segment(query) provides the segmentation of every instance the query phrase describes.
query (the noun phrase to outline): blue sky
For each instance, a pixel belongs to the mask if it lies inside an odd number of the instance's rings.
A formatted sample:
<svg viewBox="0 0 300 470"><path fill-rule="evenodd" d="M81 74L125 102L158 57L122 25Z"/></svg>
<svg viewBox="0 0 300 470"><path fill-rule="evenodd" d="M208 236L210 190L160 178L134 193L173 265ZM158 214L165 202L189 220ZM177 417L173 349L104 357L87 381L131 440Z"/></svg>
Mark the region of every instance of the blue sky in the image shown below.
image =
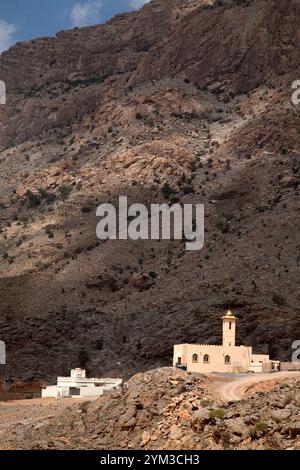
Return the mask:
<svg viewBox="0 0 300 470"><path fill-rule="evenodd" d="M118 13L138 9L151 0L0 0L0 53L12 45L17 42L44 36L54 36L56 32L78 26L78 27L101 23Z"/></svg>

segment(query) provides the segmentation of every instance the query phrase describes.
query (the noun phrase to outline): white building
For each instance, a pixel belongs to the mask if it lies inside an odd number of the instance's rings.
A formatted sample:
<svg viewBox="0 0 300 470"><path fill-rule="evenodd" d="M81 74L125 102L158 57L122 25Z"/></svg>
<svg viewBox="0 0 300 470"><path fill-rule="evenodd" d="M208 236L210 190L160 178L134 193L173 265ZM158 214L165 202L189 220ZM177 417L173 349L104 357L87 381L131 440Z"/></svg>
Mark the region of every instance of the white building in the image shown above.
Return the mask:
<svg viewBox="0 0 300 470"><path fill-rule="evenodd" d="M116 379L86 378L86 371L81 369L72 369L70 377L58 377L57 381L57 385L48 386L42 390L42 398L55 398L76 397L80 398L85 397L97 397L102 395L106 391L116 390L120 388L122 384L122 379Z"/></svg>

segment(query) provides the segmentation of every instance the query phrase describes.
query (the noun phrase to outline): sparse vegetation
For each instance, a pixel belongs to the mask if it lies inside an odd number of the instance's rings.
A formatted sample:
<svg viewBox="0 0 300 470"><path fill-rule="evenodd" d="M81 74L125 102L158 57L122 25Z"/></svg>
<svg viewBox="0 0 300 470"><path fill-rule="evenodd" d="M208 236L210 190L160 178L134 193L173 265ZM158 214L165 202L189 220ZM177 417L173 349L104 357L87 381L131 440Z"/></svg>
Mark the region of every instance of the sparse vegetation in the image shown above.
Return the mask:
<svg viewBox="0 0 300 470"><path fill-rule="evenodd" d="M286 306L287 304L287 299L282 295L278 293L274 293L272 299L272 301L276 304L280 306Z"/></svg>
<svg viewBox="0 0 300 470"><path fill-rule="evenodd" d="M100 351L102 350L104 345L104 341L103 338L100 338L96 340L95 349L98 349L96 350Z"/></svg>
<svg viewBox="0 0 300 470"><path fill-rule="evenodd" d="M49 192L42 188L41 188L36 192L34 192L30 190L27 191L26 196L28 201L31 208L35 208L39 207L42 203L45 200L46 204L50 204L54 202L56 198L55 194Z"/></svg>
<svg viewBox="0 0 300 470"><path fill-rule="evenodd" d="M257 438L261 435L265 434L268 428L268 424L266 422L262 421L258 421L250 430L250 435L252 440Z"/></svg>
<svg viewBox="0 0 300 470"><path fill-rule="evenodd" d="M173 193L174 192L170 185L167 183L165 183L161 190L162 193L166 199L169 199L170 197Z"/></svg>
<svg viewBox="0 0 300 470"><path fill-rule="evenodd" d="M85 348L81 348L78 354L78 361L81 368L84 368L89 361L89 355Z"/></svg>
<svg viewBox="0 0 300 470"><path fill-rule="evenodd" d="M63 200L69 199L68 198L73 190L74 189L73 186L65 184L59 187L59 192L62 199Z"/></svg>
<svg viewBox="0 0 300 470"><path fill-rule="evenodd" d="M209 411L209 415L210 419L214 419L212 420L219 418L217 419L222 419L224 418L226 414L226 410L225 410L221 408L216 408L218 409L213 409Z"/></svg>

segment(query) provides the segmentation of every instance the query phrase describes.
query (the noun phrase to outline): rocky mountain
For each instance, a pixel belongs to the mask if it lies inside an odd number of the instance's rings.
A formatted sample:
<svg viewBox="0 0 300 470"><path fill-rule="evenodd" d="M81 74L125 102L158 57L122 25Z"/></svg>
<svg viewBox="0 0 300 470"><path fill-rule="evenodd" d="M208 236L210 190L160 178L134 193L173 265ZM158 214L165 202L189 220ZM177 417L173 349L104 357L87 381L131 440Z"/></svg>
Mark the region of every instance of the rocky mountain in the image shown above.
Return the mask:
<svg viewBox="0 0 300 470"><path fill-rule="evenodd" d="M221 338L220 317L228 306L239 316L239 342L272 355L274 359L290 359L292 342L300 338L299 244L300 212L299 189L300 177L299 108L291 103L292 82L300 77L299 36L300 4L295 0L171 0L153 0L140 11L117 16L103 25L61 32L54 38L43 38L17 45L0 56L0 79L7 83L7 106L0 106L0 288L0 338L8 343L7 374L17 379L51 379L69 372L71 366L82 365L92 373L128 376L136 371L171 363L173 343L187 341L218 343ZM110 241L103 243L96 239L96 207L102 202L117 203L119 195L127 195L130 202L154 203L159 202L204 203L206 236L204 250L188 253L182 241Z"/></svg>

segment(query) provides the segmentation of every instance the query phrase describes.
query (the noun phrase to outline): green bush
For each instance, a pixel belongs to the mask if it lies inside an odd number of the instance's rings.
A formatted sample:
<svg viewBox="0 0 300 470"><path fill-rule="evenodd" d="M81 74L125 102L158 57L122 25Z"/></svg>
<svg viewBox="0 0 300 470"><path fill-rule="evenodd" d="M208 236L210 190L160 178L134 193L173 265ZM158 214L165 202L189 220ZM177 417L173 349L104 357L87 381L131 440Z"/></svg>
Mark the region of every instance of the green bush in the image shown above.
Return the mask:
<svg viewBox="0 0 300 470"><path fill-rule="evenodd" d="M219 408L220 409L216 409L210 410L209 415L210 419L214 420L218 418L221 419L223 419L224 418L226 414L226 410Z"/></svg>
<svg viewBox="0 0 300 470"><path fill-rule="evenodd" d="M285 297L284 298L281 294L275 293L274 293L272 298L273 302L280 306L285 306L287 305L287 301Z"/></svg>
<svg viewBox="0 0 300 470"><path fill-rule="evenodd" d="M36 208L41 205L42 201L44 200L47 204L51 204L55 201L56 197L54 194L49 192L42 188L40 188L37 193L33 192L29 189L26 194L30 207L35 208Z"/></svg>
<svg viewBox="0 0 300 470"><path fill-rule="evenodd" d="M174 192L170 185L167 183L165 183L161 190L162 193L167 200L173 193Z"/></svg>
<svg viewBox="0 0 300 470"><path fill-rule="evenodd" d="M102 350L104 345L104 341L103 338L100 338L96 340L95 348L100 351L101 350Z"/></svg>
<svg viewBox="0 0 300 470"><path fill-rule="evenodd" d="M65 200L67 199L73 190L73 186L64 184L66 185L64 185L60 186L59 191L60 194L62 199Z"/></svg>
<svg viewBox="0 0 300 470"><path fill-rule="evenodd" d="M83 348L79 351L78 356L78 361L81 368L82 368L86 365L89 360L89 355L87 351Z"/></svg>
<svg viewBox="0 0 300 470"><path fill-rule="evenodd" d="M42 200L40 194L34 193L30 190L28 190L26 194L29 204L31 208L36 208L41 204Z"/></svg>
<svg viewBox="0 0 300 470"><path fill-rule="evenodd" d="M40 188L39 191L40 196L45 200L47 204L50 204L54 202L56 198L55 194L49 192L42 188Z"/></svg>
<svg viewBox="0 0 300 470"><path fill-rule="evenodd" d="M251 439L255 439L257 438L259 434L265 434L268 428L268 424L267 423L262 421L258 421L250 430L250 435Z"/></svg>

